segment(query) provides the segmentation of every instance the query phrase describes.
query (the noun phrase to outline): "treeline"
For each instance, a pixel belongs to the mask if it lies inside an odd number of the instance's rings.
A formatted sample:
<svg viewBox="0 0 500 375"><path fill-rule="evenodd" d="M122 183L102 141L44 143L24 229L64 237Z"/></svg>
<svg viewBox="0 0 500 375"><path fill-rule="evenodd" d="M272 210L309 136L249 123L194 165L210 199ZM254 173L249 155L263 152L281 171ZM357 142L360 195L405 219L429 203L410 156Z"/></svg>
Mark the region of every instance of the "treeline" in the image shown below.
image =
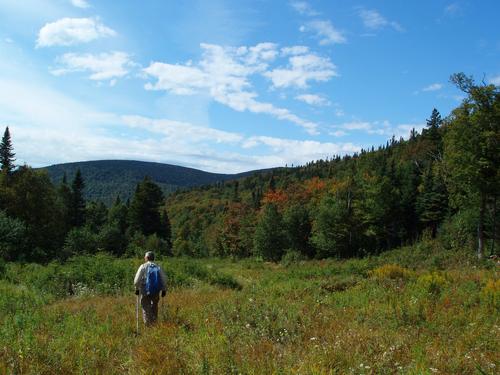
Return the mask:
<svg viewBox="0 0 500 375"><path fill-rule="evenodd" d="M498 215L497 200L500 189L500 99L498 86L477 84L470 78L461 73L452 76L450 80L468 96L445 120L435 108L421 133L413 130L408 140L393 138L379 149L363 150L353 155L312 162L300 167L277 169L270 173L173 194L167 200L167 207L172 221L173 253L177 255L202 256L259 256L268 260L280 260L283 256L317 258L363 256L417 241L424 235L434 237L439 235L447 247L475 246L479 257L496 251Z"/></svg>
<svg viewBox="0 0 500 375"><path fill-rule="evenodd" d="M66 174L57 186L52 183L46 171L34 169L26 165L16 168L15 159L9 128L6 127L0 146L0 261L19 261L44 262L56 259L63 260L76 255L89 254L105 251L118 256L142 256L146 248L167 255L171 249L171 238L169 218L164 207L164 196L160 187L147 178L138 184L131 200L124 202L118 197L109 208L101 202L86 202L84 195L85 181L79 169L69 184Z"/></svg>
<svg viewBox="0 0 500 375"><path fill-rule="evenodd" d="M498 218L497 201L500 190L500 96L498 86L477 83L463 74L455 74L451 79L468 97L444 120L434 108L421 134L413 130L408 140L392 138L386 145L350 155L312 162L295 168L280 168L248 177L173 193L166 200L160 187L147 177L139 183L131 199L124 202L118 196L112 205L84 200L85 179L79 170L70 180L64 175L59 183L53 184L46 172L26 166L17 167L8 127L0 144L0 261L29 261L44 262L54 259L64 260L75 255L105 251L118 256L141 256L146 249L167 255L248 257L259 256L267 260L279 260L284 256L295 258L351 257L372 254L416 241L423 236L439 237L447 247L475 246L479 257L496 251Z"/></svg>

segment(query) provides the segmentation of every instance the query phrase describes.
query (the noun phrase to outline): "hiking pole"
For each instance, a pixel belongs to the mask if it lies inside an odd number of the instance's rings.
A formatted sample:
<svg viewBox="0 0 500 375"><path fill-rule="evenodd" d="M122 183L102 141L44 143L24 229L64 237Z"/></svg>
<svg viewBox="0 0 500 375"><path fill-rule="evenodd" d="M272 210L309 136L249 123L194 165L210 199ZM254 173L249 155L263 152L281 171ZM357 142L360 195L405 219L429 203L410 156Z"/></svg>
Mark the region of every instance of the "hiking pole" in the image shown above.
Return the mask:
<svg viewBox="0 0 500 375"><path fill-rule="evenodd" d="M137 295L136 298L136 336L138 336L139 332L139 295Z"/></svg>

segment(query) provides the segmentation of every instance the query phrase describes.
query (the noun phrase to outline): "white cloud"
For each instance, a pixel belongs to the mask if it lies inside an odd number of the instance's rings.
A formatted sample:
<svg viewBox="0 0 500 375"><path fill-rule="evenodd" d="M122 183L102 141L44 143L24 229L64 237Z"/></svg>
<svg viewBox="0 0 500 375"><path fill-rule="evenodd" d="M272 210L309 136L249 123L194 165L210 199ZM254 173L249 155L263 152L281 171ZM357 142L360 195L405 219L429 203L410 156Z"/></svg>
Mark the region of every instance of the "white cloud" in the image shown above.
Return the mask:
<svg viewBox="0 0 500 375"><path fill-rule="evenodd" d="M311 134L317 134L317 124L303 119L292 113L288 109L275 107L272 103L261 102L257 100L258 95L251 88L250 76L258 73L265 74L270 62L274 60L278 54L277 45L270 43L262 43L252 47L226 47L210 44L201 44L203 55L202 59L198 64L188 63L183 65L158 62L153 62L143 70L146 75L155 78L157 82L145 84L146 90L164 90L179 95L208 94L212 99L237 111L249 111L255 113L268 114L276 118L289 121L302 127Z"/></svg>
<svg viewBox="0 0 500 375"><path fill-rule="evenodd" d="M348 133L342 130L338 130L336 131L330 132L329 134L334 136L337 137L341 137L347 135Z"/></svg>
<svg viewBox="0 0 500 375"><path fill-rule="evenodd" d="M294 10L298 12L300 14L310 16L314 16L319 15L319 13L313 9L309 3L305 1L291 1L290 4Z"/></svg>
<svg viewBox="0 0 500 375"><path fill-rule="evenodd" d="M90 7L89 3L85 0L71 0L72 5L79 8L85 9Z"/></svg>
<svg viewBox="0 0 500 375"><path fill-rule="evenodd" d="M207 127L196 126L189 123L164 119L153 119L145 117L128 115L129 116L120 116L123 123L132 128L140 128L171 138L172 140L179 139L179 135L182 134L182 139L189 140L190 143L198 143L208 141L219 143L224 143L233 144L241 142L243 138L240 134L223 131Z"/></svg>
<svg viewBox="0 0 500 375"><path fill-rule="evenodd" d="M489 83L497 86L500 86L500 75L498 75L493 77L492 76L489 80Z"/></svg>
<svg viewBox="0 0 500 375"><path fill-rule="evenodd" d="M314 32L319 40L319 45L326 45L346 43L347 40L341 32L335 29L331 22L327 20L314 20L301 27L300 30L302 32L310 31Z"/></svg>
<svg viewBox="0 0 500 375"><path fill-rule="evenodd" d="M360 147L350 143L338 143L322 142L307 140L300 140L286 139L263 136L249 137L243 144L243 148L252 149L262 145L270 148L274 156L282 160L277 165L292 164L299 164L318 159L329 157L339 154L353 153L360 150Z"/></svg>
<svg viewBox="0 0 500 375"><path fill-rule="evenodd" d="M422 91L427 92L433 91L437 91L441 89L442 89L443 85L439 83L433 83L423 88Z"/></svg>
<svg viewBox="0 0 500 375"><path fill-rule="evenodd" d="M389 121L385 120L383 121L374 121L370 122L366 121L357 121L347 122L333 127L333 130L328 134L336 136L342 136L354 131L355 132L362 132L373 135L378 135L388 137L392 137L393 135L397 138L401 137L408 138L412 129L414 128L419 132L426 124L406 124L392 125Z"/></svg>
<svg viewBox="0 0 500 375"><path fill-rule="evenodd" d="M313 94L303 94L295 97L296 100L302 101L310 105L317 106L326 106L330 104L328 100L321 96Z"/></svg>
<svg viewBox="0 0 500 375"><path fill-rule="evenodd" d="M362 8L359 11L359 15L361 18L365 27L372 30L377 30L382 29L388 26L392 27L397 31L403 31L402 26L398 23L394 21L389 21L376 10L370 10Z"/></svg>
<svg viewBox="0 0 500 375"><path fill-rule="evenodd" d="M72 72L82 72L87 71L93 73L88 77L92 80L111 80L112 86L117 82L113 79L126 76L129 72L129 69L135 65L130 59L130 57L127 53L114 51L110 53L92 54L67 53L59 57L57 61L61 66L51 71L55 75L60 75Z"/></svg>
<svg viewBox="0 0 500 375"><path fill-rule="evenodd" d="M112 29L106 26L97 18L63 18L54 22L46 24L40 29L37 42L37 47L64 46L69 46L77 44L90 42L99 38L115 36L116 32Z"/></svg>
<svg viewBox="0 0 500 375"><path fill-rule="evenodd" d="M276 68L263 74L272 81L274 87L279 88L293 87L306 88L308 87L308 81L327 81L331 78L338 75L335 65L328 58L324 58L311 53L308 54L289 57L289 66L286 68Z"/></svg>
<svg viewBox="0 0 500 375"><path fill-rule="evenodd" d="M300 55L305 54L309 52L309 48L306 46L293 46L291 47L285 47L281 49L281 54L285 56L294 55Z"/></svg>

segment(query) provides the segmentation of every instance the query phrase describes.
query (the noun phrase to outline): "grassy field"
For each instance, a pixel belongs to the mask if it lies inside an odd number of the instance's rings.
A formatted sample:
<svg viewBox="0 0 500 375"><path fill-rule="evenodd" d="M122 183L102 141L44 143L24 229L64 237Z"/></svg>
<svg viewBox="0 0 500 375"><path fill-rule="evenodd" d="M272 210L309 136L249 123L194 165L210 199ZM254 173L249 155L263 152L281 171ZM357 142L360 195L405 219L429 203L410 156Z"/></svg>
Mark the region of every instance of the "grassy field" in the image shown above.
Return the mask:
<svg viewBox="0 0 500 375"><path fill-rule="evenodd" d="M95 373L230 374L492 374L500 372L500 285L498 267L493 261L476 262L469 254L445 251L435 242L425 242L414 247L401 249L370 258L341 261L331 260L273 264L256 261L165 259L162 264L170 278L171 290L160 306L160 322L155 328L141 329L139 336L135 337L135 300L130 283L140 260L116 260L105 255L76 258L64 265L53 264L46 266L6 264L0 286L0 373L31 374Z"/></svg>

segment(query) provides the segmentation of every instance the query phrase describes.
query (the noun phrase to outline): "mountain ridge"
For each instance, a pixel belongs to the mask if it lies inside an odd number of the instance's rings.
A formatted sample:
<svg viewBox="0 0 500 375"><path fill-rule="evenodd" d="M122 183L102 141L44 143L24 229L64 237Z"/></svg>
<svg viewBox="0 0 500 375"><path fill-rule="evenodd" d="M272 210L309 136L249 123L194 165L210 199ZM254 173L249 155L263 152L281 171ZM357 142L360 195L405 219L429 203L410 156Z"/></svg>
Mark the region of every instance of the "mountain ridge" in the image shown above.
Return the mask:
<svg viewBox="0 0 500 375"><path fill-rule="evenodd" d="M118 195L123 201L131 197L138 182L142 181L147 175L162 188L166 196L176 190L199 186L208 185L220 182L242 178L257 173L264 173L273 169L254 170L235 174L214 173L192 168L172 164L134 160L108 159L110 160L101 160L83 161L55 164L40 168L47 171L53 183L58 185L62 180L65 173L70 184L77 170L80 169L86 185L84 192L87 200L97 200L109 205L115 200Z"/></svg>

